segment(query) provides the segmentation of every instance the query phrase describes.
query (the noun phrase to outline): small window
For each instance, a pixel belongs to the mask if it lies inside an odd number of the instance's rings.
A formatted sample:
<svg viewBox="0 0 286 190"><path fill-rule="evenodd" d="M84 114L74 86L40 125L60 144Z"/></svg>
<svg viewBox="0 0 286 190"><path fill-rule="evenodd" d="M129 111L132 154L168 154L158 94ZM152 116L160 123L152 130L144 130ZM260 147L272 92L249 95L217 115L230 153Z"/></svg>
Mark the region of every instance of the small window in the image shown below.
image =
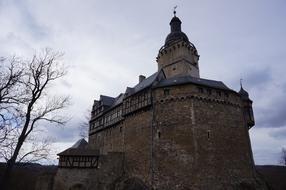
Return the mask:
<svg viewBox="0 0 286 190"><path fill-rule="evenodd" d="M201 93L205 92L204 91L204 89L200 87L199 86L198 91Z"/></svg>
<svg viewBox="0 0 286 190"><path fill-rule="evenodd" d="M207 137L209 141L210 138L210 130L207 131Z"/></svg>
<svg viewBox="0 0 286 190"><path fill-rule="evenodd" d="M176 69L176 67L173 67L173 71L177 70Z"/></svg>
<svg viewBox="0 0 286 190"><path fill-rule="evenodd" d="M217 95L220 96L221 96L221 91L217 91Z"/></svg>
<svg viewBox="0 0 286 190"><path fill-rule="evenodd" d="M157 133L159 140L161 136L161 132L159 130Z"/></svg>
<svg viewBox="0 0 286 190"><path fill-rule="evenodd" d="M170 89L164 89L164 95L166 96L170 94Z"/></svg>
<svg viewBox="0 0 286 190"><path fill-rule="evenodd" d="M212 93L212 90L211 89L207 89L208 96L209 95L213 94Z"/></svg>

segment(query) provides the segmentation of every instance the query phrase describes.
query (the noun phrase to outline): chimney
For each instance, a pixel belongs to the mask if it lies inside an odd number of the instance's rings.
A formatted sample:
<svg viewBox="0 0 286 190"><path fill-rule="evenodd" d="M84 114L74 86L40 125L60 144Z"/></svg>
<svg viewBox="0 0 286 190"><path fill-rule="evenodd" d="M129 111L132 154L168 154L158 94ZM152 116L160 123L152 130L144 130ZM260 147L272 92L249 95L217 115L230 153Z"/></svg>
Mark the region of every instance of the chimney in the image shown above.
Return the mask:
<svg viewBox="0 0 286 190"><path fill-rule="evenodd" d="M139 75L139 83L141 83L145 78L146 80L146 77L142 75Z"/></svg>

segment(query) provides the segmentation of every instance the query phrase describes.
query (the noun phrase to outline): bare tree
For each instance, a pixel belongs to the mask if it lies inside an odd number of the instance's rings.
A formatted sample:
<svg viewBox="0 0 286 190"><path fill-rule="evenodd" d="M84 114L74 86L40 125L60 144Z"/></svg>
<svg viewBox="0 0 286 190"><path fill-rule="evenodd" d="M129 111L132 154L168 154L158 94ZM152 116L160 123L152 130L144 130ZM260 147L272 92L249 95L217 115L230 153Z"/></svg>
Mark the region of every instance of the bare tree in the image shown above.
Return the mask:
<svg viewBox="0 0 286 190"><path fill-rule="evenodd" d="M49 86L56 80L62 77L66 74L66 70L60 62L61 54L53 52L47 48L42 54L36 55L29 61L20 61L23 67L19 78L15 85L17 98L11 99L11 102L15 101L15 104L12 110L13 119L16 119L17 122L13 122L12 124L16 123L20 130L18 133L11 157L7 161L7 165L1 183L4 190L9 179L11 171L19 155L24 143L28 140L35 128L44 122L46 122L63 125L67 120L58 113L69 104L69 97L49 97L48 92ZM28 156L24 155L23 159ZM4 102L3 105L7 105Z"/></svg>
<svg viewBox="0 0 286 190"><path fill-rule="evenodd" d="M90 117L90 112L91 114L90 110L87 110L87 111L84 117L84 120L82 120L79 126L80 133L79 136L86 139L88 138L89 130L90 123L89 125Z"/></svg>
<svg viewBox="0 0 286 190"><path fill-rule="evenodd" d="M33 163L42 161L48 159L51 152L51 147L53 140L49 137L44 137L40 136L40 138L39 138L37 133L32 133L32 134L28 136L24 143L25 145L21 148L18 156L16 162L29 163ZM21 131L21 129L19 129L15 128L14 130L9 132L6 139L5 140L0 147L0 157L2 160L9 161L13 154L16 146L17 144L17 139Z"/></svg>
<svg viewBox="0 0 286 190"><path fill-rule="evenodd" d="M14 113L15 113L15 110L19 104L22 100L22 93L20 93L18 88L20 84L20 80L23 76L23 72L19 63L19 60L15 57L13 57L9 60L8 60L4 58L0 58L0 145L4 142L8 135L14 128L12 125L17 123L17 118Z"/></svg>
<svg viewBox="0 0 286 190"><path fill-rule="evenodd" d="M38 139L39 138L34 139L35 137L28 139L26 143L28 143L28 148L26 145L26 150L23 151L19 153L18 160L18 162L31 163L33 163L48 159L48 157L50 153L52 140L50 138Z"/></svg>

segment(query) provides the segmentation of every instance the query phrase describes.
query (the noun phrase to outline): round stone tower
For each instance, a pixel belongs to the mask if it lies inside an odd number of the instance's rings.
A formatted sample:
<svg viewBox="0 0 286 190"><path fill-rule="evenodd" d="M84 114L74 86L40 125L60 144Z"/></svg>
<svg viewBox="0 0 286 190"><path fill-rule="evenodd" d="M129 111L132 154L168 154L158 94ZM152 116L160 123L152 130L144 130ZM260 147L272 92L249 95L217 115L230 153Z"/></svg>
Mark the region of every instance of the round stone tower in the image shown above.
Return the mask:
<svg viewBox="0 0 286 190"><path fill-rule="evenodd" d="M176 76L191 76L199 78L199 66L198 64L199 56L194 44L191 43L185 33L181 31L181 20L176 16L174 11L174 16L170 23L171 32L166 38L164 46L160 49L157 57L158 69L159 70L163 69L167 79Z"/></svg>

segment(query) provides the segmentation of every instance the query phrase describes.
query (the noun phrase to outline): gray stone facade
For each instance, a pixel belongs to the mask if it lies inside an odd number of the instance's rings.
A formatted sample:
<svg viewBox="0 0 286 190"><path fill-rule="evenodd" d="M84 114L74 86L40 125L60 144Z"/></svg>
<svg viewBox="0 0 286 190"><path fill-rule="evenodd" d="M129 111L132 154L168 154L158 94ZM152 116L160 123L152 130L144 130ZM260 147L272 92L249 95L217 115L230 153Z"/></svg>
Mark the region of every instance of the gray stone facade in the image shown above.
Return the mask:
<svg viewBox="0 0 286 190"><path fill-rule="evenodd" d="M160 49L157 59L159 71L147 78L141 76L138 84L132 88L127 88L125 92L114 98L105 96L101 96L99 100L95 100L91 115L89 135L89 141L85 149L68 151L64 155L60 154L60 166L67 166L63 168L60 167L54 179L54 190L86 189L90 190L152 189L164 190L168 189L185 190L190 189L194 190L245 189L266 189L263 181L258 178L255 170L248 130L254 125L254 121L252 109L252 101L245 95L244 90L239 93L230 89L220 81L203 79L199 77L198 53L195 47L181 30L181 21L175 15L171 22L171 32L166 39L164 46ZM88 168L84 162L93 162L89 159L84 157L93 156L87 153L94 152L98 153L93 157L98 156L98 165ZM76 167L73 161L80 162L82 168Z"/></svg>

